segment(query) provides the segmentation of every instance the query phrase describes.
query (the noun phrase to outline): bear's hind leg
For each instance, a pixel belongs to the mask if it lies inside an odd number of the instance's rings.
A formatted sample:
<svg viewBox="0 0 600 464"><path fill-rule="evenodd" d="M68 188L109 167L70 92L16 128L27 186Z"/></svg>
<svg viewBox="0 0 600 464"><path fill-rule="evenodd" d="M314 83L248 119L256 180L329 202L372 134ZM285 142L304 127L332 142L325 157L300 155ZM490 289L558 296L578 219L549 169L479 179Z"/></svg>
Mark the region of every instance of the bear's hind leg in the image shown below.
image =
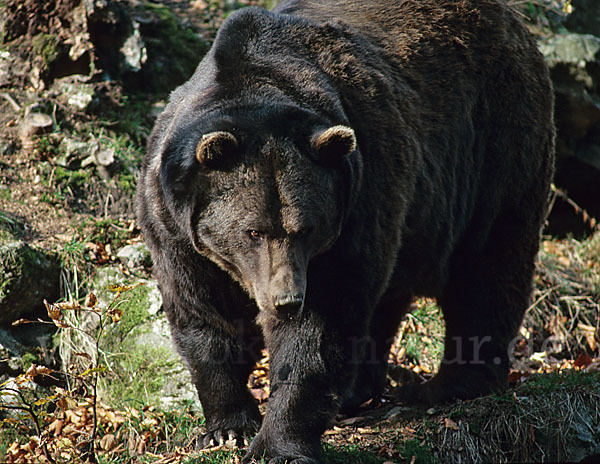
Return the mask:
<svg viewBox="0 0 600 464"><path fill-rule="evenodd" d="M531 219L518 221L525 213L516 211L511 214L502 215L496 221L484 243L476 248L477 239L468 236L454 255L450 278L440 301L446 324L446 335L444 357L437 375L430 381L422 385L410 385L399 390L399 399L409 402L424 402L430 404L448 401L456 398L469 399L506 388L509 369L509 347L517 332L530 301L536 256L539 245L539 228Z"/></svg>

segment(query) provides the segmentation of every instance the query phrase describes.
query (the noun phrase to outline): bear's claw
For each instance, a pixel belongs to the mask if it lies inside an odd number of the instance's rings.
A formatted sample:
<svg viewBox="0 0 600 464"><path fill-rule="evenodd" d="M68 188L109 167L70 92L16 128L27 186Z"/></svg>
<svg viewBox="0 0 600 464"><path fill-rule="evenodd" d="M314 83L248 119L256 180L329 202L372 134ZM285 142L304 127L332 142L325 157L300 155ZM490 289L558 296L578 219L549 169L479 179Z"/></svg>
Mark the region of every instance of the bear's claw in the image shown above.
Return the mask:
<svg viewBox="0 0 600 464"><path fill-rule="evenodd" d="M226 446L240 448L247 447L251 438L254 434L256 430L232 429L217 429L206 433L199 437L198 444L198 448L203 449L218 446Z"/></svg>

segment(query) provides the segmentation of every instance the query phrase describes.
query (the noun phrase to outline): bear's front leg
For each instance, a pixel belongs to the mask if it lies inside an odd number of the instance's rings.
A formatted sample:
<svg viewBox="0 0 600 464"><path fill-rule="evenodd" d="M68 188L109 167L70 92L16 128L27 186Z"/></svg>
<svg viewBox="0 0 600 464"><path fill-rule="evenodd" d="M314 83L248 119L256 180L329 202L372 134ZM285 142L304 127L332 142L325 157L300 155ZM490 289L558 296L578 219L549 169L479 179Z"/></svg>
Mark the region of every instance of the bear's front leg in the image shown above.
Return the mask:
<svg viewBox="0 0 600 464"><path fill-rule="evenodd" d="M350 387L356 372L356 364L353 360L353 341L360 337L340 333L337 327L322 320L319 315L306 311L292 319L283 321L272 320L265 324L265 340L270 356L270 370L271 392L261 430L251 443L244 462L263 459L270 464L313 464L321 462L321 449L320 436L330 424L341 404L343 396Z"/></svg>
<svg viewBox="0 0 600 464"><path fill-rule="evenodd" d="M255 360L253 355L246 350L240 340L224 325L219 328L206 323L181 327L173 326L173 335L177 346L188 367L199 396L206 422L206 432L197 444L201 447L209 447L234 441L237 446L243 446L259 429L261 420L257 405L246 386L249 374Z"/></svg>

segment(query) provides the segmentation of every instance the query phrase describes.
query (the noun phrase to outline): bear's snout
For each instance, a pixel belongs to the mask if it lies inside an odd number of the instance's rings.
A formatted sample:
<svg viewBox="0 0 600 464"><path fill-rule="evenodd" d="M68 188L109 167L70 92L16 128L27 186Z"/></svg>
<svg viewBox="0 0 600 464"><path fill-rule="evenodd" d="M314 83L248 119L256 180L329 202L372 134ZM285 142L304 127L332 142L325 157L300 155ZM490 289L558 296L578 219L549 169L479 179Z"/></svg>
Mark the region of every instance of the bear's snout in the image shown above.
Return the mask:
<svg viewBox="0 0 600 464"><path fill-rule="evenodd" d="M290 316L300 311L303 305L304 299L303 293L282 293L273 297L273 303L278 314L280 314L283 316Z"/></svg>

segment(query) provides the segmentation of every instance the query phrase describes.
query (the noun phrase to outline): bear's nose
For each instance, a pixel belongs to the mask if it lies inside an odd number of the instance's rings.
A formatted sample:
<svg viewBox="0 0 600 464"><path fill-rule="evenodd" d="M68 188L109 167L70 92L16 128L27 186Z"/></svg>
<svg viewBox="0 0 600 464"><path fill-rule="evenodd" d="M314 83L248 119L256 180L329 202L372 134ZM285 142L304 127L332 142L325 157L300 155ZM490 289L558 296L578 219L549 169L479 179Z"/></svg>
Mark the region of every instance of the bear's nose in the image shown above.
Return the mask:
<svg viewBox="0 0 600 464"><path fill-rule="evenodd" d="M304 297L303 293L284 293L274 297L274 305L277 311L285 314L289 314L294 313L300 310L302 306Z"/></svg>

